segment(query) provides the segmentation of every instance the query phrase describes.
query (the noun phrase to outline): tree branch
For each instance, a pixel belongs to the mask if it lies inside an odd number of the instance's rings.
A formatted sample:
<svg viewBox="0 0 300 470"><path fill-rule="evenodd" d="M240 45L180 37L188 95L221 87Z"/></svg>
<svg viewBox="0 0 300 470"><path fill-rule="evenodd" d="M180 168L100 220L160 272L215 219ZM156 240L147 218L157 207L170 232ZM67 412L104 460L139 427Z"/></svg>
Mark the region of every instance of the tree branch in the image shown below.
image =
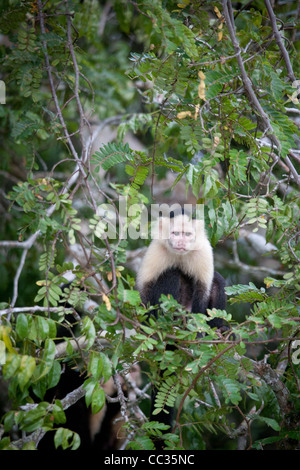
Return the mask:
<svg viewBox="0 0 300 470"><path fill-rule="evenodd" d="M269 0L264 0L265 5L269 16L273 32L277 44L281 52L287 69L288 77L289 77L291 81L295 81L296 79L291 63L289 55L283 43L281 34L280 33L278 29L275 15L270 2Z"/></svg>
<svg viewBox="0 0 300 470"><path fill-rule="evenodd" d="M266 133L270 131L271 135L270 137L275 142L276 146L280 148L280 144L276 137L273 134L273 129L268 116L262 107L253 89L251 81L247 74L242 58L241 54L241 50L235 33L235 28L233 19L231 2L228 0L222 0L223 10L226 23L228 30L236 55L237 60L240 70L244 87L248 94L249 99L252 106L261 118L264 124Z"/></svg>
<svg viewBox="0 0 300 470"><path fill-rule="evenodd" d="M46 68L48 75L51 92L55 105L56 111L63 129L65 137L73 157L77 163L77 167L62 189L61 194L66 193L71 186L75 183L79 176L78 169L86 180L87 176L83 166L83 161L86 158L91 147L91 139L88 139L89 145L86 149L83 133L84 123L87 123L79 98L79 76L80 74L75 55L71 35L71 15L66 11L68 26L68 42L73 62L75 73L75 95L80 115L80 127L79 129L83 151L82 152L82 158L79 158L70 136L64 119L59 104L52 75L52 70L47 50L47 43L45 39L42 39ZM18 285L20 276L23 269L28 252L32 247L39 236L41 232L38 230L24 242L12 241L0 241L0 247L16 248L20 248L24 249L20 261L14 280L13 296L11 306L14 307L16 303L18 295ZM37 0L38 10L41 31L44 36L46 32L44 21L43 8L41 0ZM46 211L49 218L55 210L55 203Z"/></svg>
<svg viewBox="0 0 300 470"><path fill-rule="evenodd" d="M237 60L240 70L243 83L251 105L254 110L259 116L263 125L265 134L269 137L272 142L280 152L281 145L275 134L269 118L260 103L253 89L251 81L247 74L241 54L241 50L236 36L231 1L229 0L222 0L223 10L224 15L229 34L235 51ZM289 169L297 185L300 186L300 178L294 166L288 157L286 157L285 162ZM277 155L272 158L278 159Z"/></svg>

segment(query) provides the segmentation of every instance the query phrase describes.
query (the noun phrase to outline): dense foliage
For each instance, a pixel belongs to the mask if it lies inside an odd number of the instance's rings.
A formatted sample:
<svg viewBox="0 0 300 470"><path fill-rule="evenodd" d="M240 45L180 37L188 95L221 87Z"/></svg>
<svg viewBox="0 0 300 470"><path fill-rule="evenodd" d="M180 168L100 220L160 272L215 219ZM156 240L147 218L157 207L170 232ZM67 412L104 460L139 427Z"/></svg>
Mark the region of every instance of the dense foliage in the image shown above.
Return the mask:
<svg viewBox="0 0 300 470"><path fill-rule="evenodd" d="M44 434L52 432L56 448L79 448L80 437L65 427L65 408L82 396L95 414L106 403L102 385L113 375L116 384L125 379L132 364L140 363L143 370L142 390L135 386L136 402L127 403L120 386L117 390L128 438L124 445L129 449L152 449L156 438L162 434L162 426L146 419L149 409L148 382L159 382L160 391L156 408L176 403L174 426L165 436L167 449L252 448L296 449L299 438L299 291L300 285L299 209L300 170L298 81L299 47L299 8L296 1L271 2L267 0L214 2L206 0L154 1L30 1L3 0L0 9L1 80L7 94L0 107L1 126L0 201L1 218L0 265L1 280L0 331L1 399L2 419L0 427L1 449L35 448ZM149 241L124 237L118 218L120 201L126 199L128 218L126 229L140 230L140 206L165 201L155 197L155 188L169 174L175 177L165 191L170 196L181 183L196 203L204 204L207 232L216 252L220 270L227 279L228 309L207 313L224 318L235 334L222 336L208 326L205 315L187 313L171 298L163 298L163 315L156 321L148 317L135 288L135 273L127 260ZM58 384L66 362L80 369L83 385L71 397L48 404L44 394ZM114 208L117 221L117 238L105 236L104 207ZM95 148L93 137L106 126L117 130L114 139ZM125 139L129 131L140 139L144 149L132 148ZM70 323L76 321L76 331L68 339ZM59 354L56 339L63 341ZM92 298L87 310L85 300ZM159 378L158 367L165 373ZM197 333L207 334L199 340ZM165 349L172 342L174 349Z"/></svg>

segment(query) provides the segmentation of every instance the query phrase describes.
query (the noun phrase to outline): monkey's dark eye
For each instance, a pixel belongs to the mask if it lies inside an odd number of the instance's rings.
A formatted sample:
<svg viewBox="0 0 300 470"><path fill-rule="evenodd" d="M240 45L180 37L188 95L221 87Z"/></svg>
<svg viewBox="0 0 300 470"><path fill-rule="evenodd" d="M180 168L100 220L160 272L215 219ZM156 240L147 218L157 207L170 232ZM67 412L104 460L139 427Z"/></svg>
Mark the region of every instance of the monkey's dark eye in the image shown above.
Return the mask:
<svg viewBox="0 0 300 470"><path fill-rule="evenodd" d="M185 235L188 237L192 235L192 232L185 232Z"/></svg>
<svg viewBox="0 0 300 470"><path fill-rule="evenodd" d="M179 236L180 232L178 231L174 231L173 230L172 235Z"/></svg>

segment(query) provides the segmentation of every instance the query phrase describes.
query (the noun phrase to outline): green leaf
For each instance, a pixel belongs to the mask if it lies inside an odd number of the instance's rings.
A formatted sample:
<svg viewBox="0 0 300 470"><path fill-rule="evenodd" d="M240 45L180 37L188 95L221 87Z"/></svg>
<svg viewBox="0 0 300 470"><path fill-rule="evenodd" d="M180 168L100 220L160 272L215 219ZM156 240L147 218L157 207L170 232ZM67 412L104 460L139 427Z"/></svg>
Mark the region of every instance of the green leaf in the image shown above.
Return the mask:
<svg viewBox="0 0 300 470"><path fill-rule="evenodd" d="M79 448L80 444L80 438L78 434L73 432L68 429L64 428L58 428L58 429L55 434L54 438L54 442L56 449L61 446L63 450L70 448L72 449L70 450L75 450Z"/></svg>
<svg viewBox="0 0 300 470"><path fill-rule="evenodd" d="M112 367L110 359L104 354L104 353L100 352L100 356L102 360L103 370L103 374L104 382L108 382L107 381L112 375Z"/></svg>
<svg viewBox="0 0 300 470"><path fill-rule="evenodd" d="M37 405L37 407L32 410L28 411L25 415L21 423L21 429L28 432L32 432L39 428L41 428L44 422L44 420L48 412L48 408L49 404L46 402L42 402Z"/></svg>
<svg viewBox="0 0 300 470"><path fill-rule="evenodd" d="M95 388L92 394L92 398L91 403L92 413L94 414L100 411L103 407L105 403L105 393L102 387L98 384Z"/></svg>
<svg viewBox="0 0 300 470"><path fill-rule="evenodd" d="M21 364L21 358L18 354L10 353L6 355L6 361L3 367L3 376L5 380L7 380L11 378L15 375L19 368Z"/></svg>
<svg viewBox="0 0 300 470"><path fill-rule="evenodd" d="M159 388L155 401L154 406L155 408L153 412L154 415L158 414L162 411L167 414L169 413L165 408L165 406L173 407L175 403L177 396L177 391L179 386L179 382L177 381L176 377L172 376L166 378Z"/></svg>
<svg viewBox="0 0 300 470"><path fill-rule="evenodd" d="M271 418L266 417L259 415L258 415L254 418L266 424L274 430L276 431L280 431L281 428L279 423L275 420Z"/></svg>
<svg viewBox="0 0 300 470"><path fill-rule="evenodd" d="M5 432L9 432L12 429L15 424L15 412L14 410L7 412L4 418L4 430Z"/></svg>
<svg viewBox="0 0 300 470"><path fill-rule="evenodd" d="M242 399L241 395L240 394L240 384L236 381L232 379L224 378L223 377L221 381L220 379L220 386L221 384L223 394L225 398L225 403L231 403L234 405L238 405L238 404Z"/></svg>
<svg viewBox="0 0 300 470"><path fill-rule="evenodd" d="M86 348L89 349L93 344L95 340L96 334L95 326L94 325L92 321L89 317L85 317L83 320L83 324L82 333L86 338L87 340L87 344Z"/></svg>
<svg viewBox="0 0 300 470"><path fill-rule="evenodd" d="M123 162L130 161L134 161L134 152L130 149L128 144L120 144L110 143L105 145L101 148L91 157L94 164L101 164L102 170L107 170L116 165Z"/></svg>
<svg viewBox="0 0 300 470"><path fill-rule="evenodd" d="M16 327L16 331L20 339L25 339L28 335L28 316L22 313L20 313L17 318Z"/></svg>
<svg viewBox="0 0 300 470"><path fill-rule="evenodd" d="M85 391L85 401L87 406L91 406L90 405L92 401L92 395L95 388L98 384L98 381L93 378L88 378L90 379L85 380L83 386L83 387Z"/></svg>
<svg viewBox="0 0 300 470"><path fill-rule="evenodd" d="M61 403L59 400L55 400L55 402L53 406L53 416L56 424L62 424L66 423L66 416L63 410L63 408Z"/></svg>
<svg viewBox="0 0 300 470"><path fill-rule="evenodd" d="M41 399L43 399L47 390L52 388L56 386L59 382L61 374L61 366L58 361L54 361L52 366L48 372L45 368L44 373L42 367L38 365L35 371L34 376L34 382L32 385L33 392Z"/></svg>
<svg viewBox="0 0 300 470"><path fill-rule="evenodd" d="M89 378L84 382L83 387L85 391L86 391L85 396L86 405L92 407L92 413L96 413L101 410L105 403L105 393L102 387L100 386L99 381L93 378Z"/></svg>
<svg viewBox="0 0 300 470"><path fill-rule="evenodd" d="M34 319L36 326L37 337L42 340L48 338L49 332L49 326L48 322L46 318L41 316L39 316Z"/></svg>
<svg viewBox="0 0 300 470"><path fill-rule="evenodd" d="M4 341L0 340L0 365L2 365L6 363L6 347Z"/></svg>
<svg viewBox="0 0 300 470"><path fill-rule="evenodd" d="M44 346L42 355L41 356L41 361L48 370L52 367L54 359L55 359L55 354L56 350L54 341L51 339L47 339Z"/></svg>
<svg viewBox="0 0 300 470"><path fill-rule="evenodd" d="M136 291L128 289L124 289L122 292L123 296L123 302L127 302L131 305L133 306L137 306L141 304L141 302L140 293Z"/></svg>
<svg viewBox="0 0 300 470"><path fill-rule="evenodd" d="M36 367L36 363L34 358L30 356L26 355L25 355L21 357L21 359L20 366L17 375L17 379L21 390L24 390L25 386L29 384L28 383L31 378L32 377Z"/></svg>
<svg viewBox="0 0 300 470"><path fill-rule="evenodd" d="M153 442L150 438L151 437L143 436L136 436L135 439L127 444L126 449L133 450L155 450L155 446Z"/></svg>
<svg viewBox="0 0 300 470"><path fill-rule="evenodd" d="M96 380L100 380L101 377L102 379L103 369L103 362L100 353L96 352L92 352L90 356L88 367L88 370L91 374Z"/></svg>

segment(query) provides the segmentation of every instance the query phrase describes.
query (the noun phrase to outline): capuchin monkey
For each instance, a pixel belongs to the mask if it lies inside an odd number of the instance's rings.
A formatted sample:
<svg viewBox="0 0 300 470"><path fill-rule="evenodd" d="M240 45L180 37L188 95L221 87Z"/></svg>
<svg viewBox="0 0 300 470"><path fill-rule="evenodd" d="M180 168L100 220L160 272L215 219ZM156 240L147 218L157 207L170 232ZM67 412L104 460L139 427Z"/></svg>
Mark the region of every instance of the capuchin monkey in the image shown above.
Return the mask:
<svg viewBox="0 0 300 470"><path fill-rule="evenodd" d="M187 310L193 313L199 313L206 314L206 309L225 309L226 303L224 278L218 273L214 271L213 252L205 231L203 220L192 219L183 211L178 214L171 212L170 217L161 217L154 231L154 237L147 250L137 276L137 288L140 292L142 303L146 305L157 306L150 313L157 317L160 313L159 306L161 294L170 295ZM162 412L152 417L156 392L153 392L151 410L151 419L171 425L172 421L172 409L166 407L168 414ZM221 332L228 329L220 318L215 318L208 322L211 327L215 327Z"/></svg>
<svg viewBox="0 0 300 470"><path fill-rule="evenodd" d="M164 217L160 218L151 243L146 252L137 276L137 288L140 292L143 304L158 305L161 294L170 295L187 310L193 313L201 313L205 314L207 309L225 309L226 302L224 278L218 273L214 271L213 252L205 231L203 220L192 219L184 213L176 214L172 211L170 217ZM209 322L210 326L220 328L224 325L222 319L216 318Z"/></svg>

